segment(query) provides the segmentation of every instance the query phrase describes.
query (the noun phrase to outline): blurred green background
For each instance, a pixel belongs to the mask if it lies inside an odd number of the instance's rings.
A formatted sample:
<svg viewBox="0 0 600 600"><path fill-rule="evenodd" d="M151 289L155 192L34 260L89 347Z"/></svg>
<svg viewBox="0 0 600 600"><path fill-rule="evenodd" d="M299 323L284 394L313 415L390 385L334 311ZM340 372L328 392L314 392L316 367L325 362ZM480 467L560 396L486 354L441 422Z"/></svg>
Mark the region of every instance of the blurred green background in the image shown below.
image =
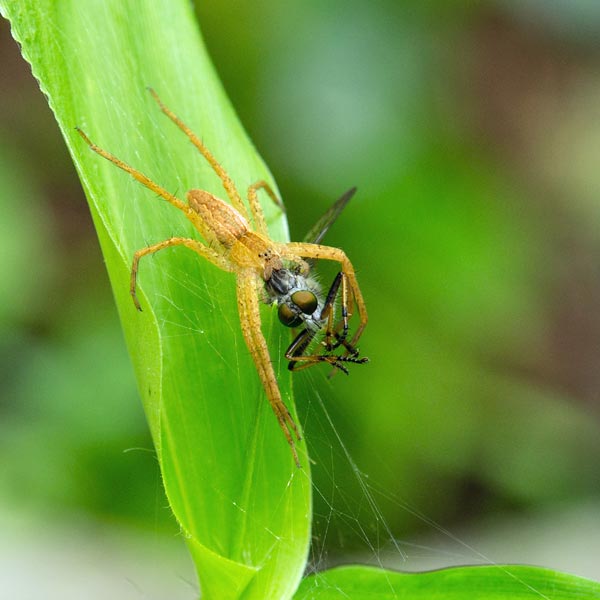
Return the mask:
<svg viewBox="0 0 600 600"><path fill-rule="evenodd" d="M487 560L535 562L600 579L600 250L600 4L589 0L390 1L260 2L196 2L204 39L236 110L278 183L288 211L292 239L299 239L337 196L354 184L359 192L325 241L344 248L355 264L371 318L360 347L371 363L328 381L325 372L307 371L296 374L297 401L314 460L315 531L311 567L318 568L351 559L413 569ZM38 532L25 544L27 524L43 523L61 551L84 540L89 556L118 554L123 579L136 580L131 589L148 585L148 572L125 556L136 555L164 585L171 573L169 597L191 597L190 587L177 578L193 578L162 492L158 470L84 196L53 118L4 22L0 22L0 253L4 259L0 289L1 373L0 422L0 523L23 545L23 557L41 542ZM17 561L14 544L3 543L0 555Z"/></svg>

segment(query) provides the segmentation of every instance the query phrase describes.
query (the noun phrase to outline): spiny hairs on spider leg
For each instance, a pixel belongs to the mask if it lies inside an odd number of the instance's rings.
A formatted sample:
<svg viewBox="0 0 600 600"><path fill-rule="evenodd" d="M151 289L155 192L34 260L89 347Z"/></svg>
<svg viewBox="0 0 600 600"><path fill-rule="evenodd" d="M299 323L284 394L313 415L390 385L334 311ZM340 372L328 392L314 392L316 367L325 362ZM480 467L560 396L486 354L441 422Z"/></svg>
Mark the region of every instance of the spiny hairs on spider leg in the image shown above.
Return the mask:
<svg viewBox="0 0 600 600"><path fill-rule="evenodd" d="M346 373L345 363L365 363L367 358L360 358L356 345L367 323L367 310L351 263L342 250L317 244L355 191L351 190L335 203L314 228L313 241L290 243L277 242L270 238L257 193L261 189L281 208L281 202L268 184L261 180L249 186L247 194L249 213L233 181L200 139L163 103L154 90L148 89L161 110L188 138L210 165L220 180L228 198L229 204L204 190L190 190L183 201L133 167L93 143L81 129L76 129L90 149L125 172L183 213L202 237L203 241L192 238L173 237L136 251L133 258L130 282L130 292L136 308L142 310L136 292L139 263L141 258L169 247L180 246L187 248L222 270L233 273L236 280L237 304L243 336L270 404L290 448L296 465L301 467L294 438L300 440L300 431L283 401L261 326L258 291L261 283L266 291L267 301L278 305L279 319L289 327L305 327L286 351L291 369L297 370L325 362ZM329 260L340 264L341 270L324 299L319 285L308 271L315 260ZM355 305L360 323L348 341L348 321L354 311ZM307 350L316 336L322 333L324 338L320 343L321 353L307 354ZM334 307L339 294L342 315L336 321ZM343 353L336 356L335 351L341 347Z"/></svg>

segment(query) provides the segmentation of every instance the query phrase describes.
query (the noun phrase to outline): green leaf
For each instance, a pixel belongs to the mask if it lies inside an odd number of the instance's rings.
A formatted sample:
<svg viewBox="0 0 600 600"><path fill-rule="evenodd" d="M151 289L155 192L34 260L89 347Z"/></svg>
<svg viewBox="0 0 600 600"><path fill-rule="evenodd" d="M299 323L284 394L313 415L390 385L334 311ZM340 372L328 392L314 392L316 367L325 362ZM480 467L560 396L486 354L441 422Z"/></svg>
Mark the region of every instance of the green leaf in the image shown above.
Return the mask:
<svg viewBox="0 0 600 600"><path fill-rule="evenodd" d="M538 567L494 565L490 566L460 567L421 573L401 573L366 567L341 567L313 575L304 580L293 599L298 600L445 600L589 600L600 599L600 584L590 580Z"/></svg>
<svg viewBox="0 0 600 600"><path fill-rule="evenodd" d="M244 194L248 185L262 178L273 181L235 116L207 56L190 3L186 0L87 0L0 0L0 7L53 110L86 190L157 452L169 501L197 566L203 598L286 598L294 592L305 564L310 530L310 477L303 444L298 445L305 468L295 468L289 448L268 403L240 331L233 275L222 272L185 248L168 249L141 261L138 292L144 311L137 313L129 295L129 270L135 250L174 236L199 236L181 213L89 149L73 128L80 126L95 143L137 168L165 188L183 198L187 189L198 188L225 197L219 180L185 136L160 112L145 87L152 86L166 103L202 138ZM263 307L263 331L268 339L283 398L293 412L290 380L282 360L289 333L274 321L271 307ZM285 217L271 201L263 202L272 237L282 240L287 236Z"/></svg>

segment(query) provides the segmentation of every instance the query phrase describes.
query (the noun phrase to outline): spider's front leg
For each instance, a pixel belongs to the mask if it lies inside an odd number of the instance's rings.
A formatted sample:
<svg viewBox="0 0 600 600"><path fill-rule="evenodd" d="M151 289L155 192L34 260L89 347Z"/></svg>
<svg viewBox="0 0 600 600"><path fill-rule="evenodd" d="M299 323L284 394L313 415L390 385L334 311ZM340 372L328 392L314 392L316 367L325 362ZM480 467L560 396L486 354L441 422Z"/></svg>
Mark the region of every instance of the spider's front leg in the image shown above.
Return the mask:
<svg viewBox="0 0 600 600"><path fill-rule="evenodd" d="M301 438L299 431L289 411L283 402L274 371L265 338L262 332L258 296L256 292L256 275L253 269L242 269L237 272L237 299L242 331L246 344L251 354L269 401L281 428L290 446L296 466L301 467L293 436L300 440Z"/></svg>

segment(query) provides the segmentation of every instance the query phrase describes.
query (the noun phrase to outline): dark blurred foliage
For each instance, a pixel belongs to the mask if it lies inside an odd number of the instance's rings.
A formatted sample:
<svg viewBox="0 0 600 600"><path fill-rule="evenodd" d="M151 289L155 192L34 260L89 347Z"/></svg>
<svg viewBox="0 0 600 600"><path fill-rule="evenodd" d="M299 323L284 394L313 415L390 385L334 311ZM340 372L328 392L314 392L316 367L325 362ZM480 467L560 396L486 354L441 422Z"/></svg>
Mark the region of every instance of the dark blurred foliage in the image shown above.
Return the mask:
<svg viewBox="0 0 600 600"><path fill-rule="evenodd" d="M600 137L600 5L581 1L343 2L262 2L197 2L197 11L208 49L239 116L275 176L287 206L292 238L298 240L334 199L354 184L359 193L325 240L346 250L357 268L371 319L360 348L372 363L330 380L315 370L297 374L298 401L314 456L316 537L320 546L349 550L378 535L379 523L362 486L367 486L394 536L431 528L414 510L446 526L505 512L525 513L561 502L575 502L600 493L600 258L600 170L597 166ZM52 116L2 22L0 89L0 174L4 268L0 302L2 370L0 447L6 467L0 475L1 503L55 514L73 510L153 528L172 527L104 270L80 187ZM355 464L348 460L319 402L320 396Z"/></svg>

